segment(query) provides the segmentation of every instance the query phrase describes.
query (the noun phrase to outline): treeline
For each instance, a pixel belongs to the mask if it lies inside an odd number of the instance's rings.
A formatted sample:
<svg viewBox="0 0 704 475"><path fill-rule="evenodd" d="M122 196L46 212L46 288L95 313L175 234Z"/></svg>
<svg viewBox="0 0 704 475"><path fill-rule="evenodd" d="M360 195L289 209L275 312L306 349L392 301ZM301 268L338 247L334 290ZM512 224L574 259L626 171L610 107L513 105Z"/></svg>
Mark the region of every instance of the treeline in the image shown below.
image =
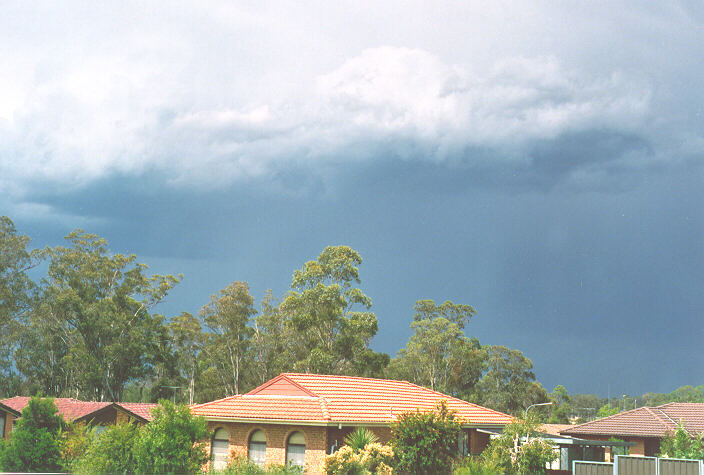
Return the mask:
<svg viewBox="0 0 704 475"><path fill-rule="evenodd" d="M518 414L531 404L552 400L555 404L542 412L546 419L565 423L584 402L577 402L560 385L550 395L535 379L532 362L519 351L501 346L487 346L465 334L475 310L468 305L419 299L409 317L412 336L395 358L371 349L368 344L379 328L370 298L362 291L359 270L363 258L347 246L329 246L316 258L293 272L290 290L278 299L268 290L258 304L245 281L235 281L206 300L196 316L186 312L168 318L153 311L182 277L151 274L135 255L113 254L104 238L78 230L66 236L66 245L30 251L30 237L18 233L10 217L0 217L0 396L39 394L88 400L151 401L174 397L177 402L198 403L248 391L284 371L352 375L402 379L509 413Z"/></svg>

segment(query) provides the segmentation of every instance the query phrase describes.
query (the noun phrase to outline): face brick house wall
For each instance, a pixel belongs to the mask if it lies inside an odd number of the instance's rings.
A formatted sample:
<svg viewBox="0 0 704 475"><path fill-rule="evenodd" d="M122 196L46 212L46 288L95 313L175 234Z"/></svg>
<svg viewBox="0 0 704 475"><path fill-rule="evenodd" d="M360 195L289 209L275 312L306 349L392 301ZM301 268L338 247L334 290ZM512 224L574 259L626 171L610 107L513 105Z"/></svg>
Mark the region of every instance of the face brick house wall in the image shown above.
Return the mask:
<svg viewBox="0 0 704 475"><path fill-rule="evenodd" d="M12 414L8 413L4 413L5 417L5 426L4 435L5 439L9 439L10 435L11 430L12 431L15 418Z"/></svg>
<svg viewBox="0 0 704 475"><path fill-rule="evenodd" d="M295 432L301 432L304 436L306 442L305 459L306 472L313 474L323 473L322 468L327 448L327 427L313 426L274 424L265 424L230 422L221 422L209 421L208 428L211 432L224 427L229 433L229 446L231 457L239 456L248 458L249 437L255 430L262 430L266 436L266 464L275 464L284 465L286 461L286 444L289 436ZM207 445L208 454L210 452L210 440Z"/></svg>

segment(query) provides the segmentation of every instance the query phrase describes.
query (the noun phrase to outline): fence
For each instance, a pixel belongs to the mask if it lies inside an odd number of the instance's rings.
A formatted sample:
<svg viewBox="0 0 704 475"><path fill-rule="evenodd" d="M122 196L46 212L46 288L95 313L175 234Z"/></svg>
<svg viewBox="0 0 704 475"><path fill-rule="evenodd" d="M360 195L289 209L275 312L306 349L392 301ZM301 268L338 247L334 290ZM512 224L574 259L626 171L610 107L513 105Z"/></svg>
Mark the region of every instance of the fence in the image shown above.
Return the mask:
<svg viewBox="0 0 704 475"><path fill-rule="evenodd" d="M704 462L698 460L676 459L649 457L628 456L616 455L614 463L582 461L573 461L573 475L704 475Z"/></svg>

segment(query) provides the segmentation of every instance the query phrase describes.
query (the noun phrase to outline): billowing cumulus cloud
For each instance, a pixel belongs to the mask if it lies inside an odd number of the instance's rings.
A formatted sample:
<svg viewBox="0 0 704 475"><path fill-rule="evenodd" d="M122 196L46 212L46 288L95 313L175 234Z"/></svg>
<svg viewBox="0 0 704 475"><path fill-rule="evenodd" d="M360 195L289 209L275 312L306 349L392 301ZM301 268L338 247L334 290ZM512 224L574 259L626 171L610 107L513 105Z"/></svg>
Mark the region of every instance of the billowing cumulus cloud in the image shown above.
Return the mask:
<svg viewBox="0 0 704 475"><path fill-rule="evenodd" d="M25 20L7 31L7 48L15 47L0 84L3 94L0 109L0 187L20 194L28 182L43 181L75 187L112 174L138 175L155 171L174 185L218 187L254 177L266 178L285 168L314 169L361 161L373 164L390 158L491 167L495 164L538 168L547 148L554 157L563 142L582 136L588 142L608 136L610 143L583 144L613 151L609 157L585 157L573 167L570 156L561 157L571 176L598 173L604 161L632 167L651 160L668 160L679 153L698 154L704 149L701 131L690 126L679 130L675 139L669 133L686 115L663 107L663 98L678 91L669 90L660 77L626 63L619 66L604 62L590 68L588 54L537 45L528 53L521 42L535 43L541 31L513 29L503 46L487 39L486 49L497 51L493 57L466 57L479 46L437 47L442 35L428 31L425 45L398 46L388 37L352 41L365 48L346 47L343 37L330 39L327 25L308 31L310 38L292 33L310 27L300 15L286 15L281 6L236 8L184 5L161 18L133 5L105 14L78 7L75 18L47 7L35 16L41 26L49 21L49 14L61 15L66 25L47 32L30 23L30 12L18 6L15 13ZM506 30L496 9L470 9L462 14L477 15L473 23L447 25L455 35L476 34L482 20ZM321 22L335 24L348 6L335 11L320 10ZM317 63L305 49L316 41L327 44ZM672 25L664 21L653 35L667 36ZM614 137L628 137L624 147L609 147ZM299 47L300 71L292 64L294 47ZM394 39L413 44L409 31ZM556 13L577 23L577 14ZM565 42L575 42L579 34L566 35ZM523 14L537 14L529 7Z"/></svg>

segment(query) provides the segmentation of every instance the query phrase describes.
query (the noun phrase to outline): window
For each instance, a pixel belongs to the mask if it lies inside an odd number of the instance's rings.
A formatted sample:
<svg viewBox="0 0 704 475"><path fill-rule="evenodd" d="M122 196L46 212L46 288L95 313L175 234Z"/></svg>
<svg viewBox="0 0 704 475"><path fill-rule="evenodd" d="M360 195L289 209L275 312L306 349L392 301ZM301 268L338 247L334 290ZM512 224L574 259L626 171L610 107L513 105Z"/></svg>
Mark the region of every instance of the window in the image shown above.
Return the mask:
<svg viewBox="0 0 704 475"><path fill-rule="evenodd" d="M468 455L469 451L468 446L468 433L462 429L458 435L458 449L459 455L464 456Z"/></svg>
<svg viewBox="0 0 704 475"><path fill-rule="evenodd" d="M251 434L249 442L249 460L258 465L264 466L266 461L266 436L263 430L256 430Z"/></svg>
<svg viewBox="0 0 704 475"><path fill-rule="evenodd" d="M213 468L216 470L221 470L227 467L229 452L229 435L226 429L220 428L215 431L212 442L211 449L211 459L213 462Z"/></svg>
<svg viewBox="0 0 704 475"><path fill-rule="evenodd" d="M289 436L286 449L286 461L287 465L303 467L305 466L305 438L301 432L294 432Z"/></svg>
<svg viewBox="0 0 704 475"><path fill-rule="evenodd" d="M0 439L3 439L5 435L5 428L6 418L5 414L0 414Z"/></svg>

